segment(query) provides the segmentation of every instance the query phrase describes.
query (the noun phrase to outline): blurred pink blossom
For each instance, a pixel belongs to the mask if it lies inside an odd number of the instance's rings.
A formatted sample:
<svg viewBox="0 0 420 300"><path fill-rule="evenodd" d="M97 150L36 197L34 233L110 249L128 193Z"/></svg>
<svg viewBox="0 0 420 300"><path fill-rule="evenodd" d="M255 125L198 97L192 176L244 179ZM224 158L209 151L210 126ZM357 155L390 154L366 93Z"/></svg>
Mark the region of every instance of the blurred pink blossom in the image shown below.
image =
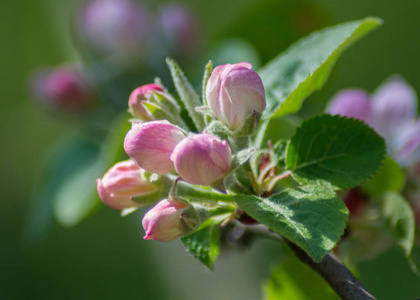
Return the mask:
<svg viewBox="0 0 420 300"><path fill-rule="evenodd" d="M148 47L147 40L152 28L148 11L138 2L127 0L91 0L82 8L79 18L80 33L83 37L85 42L98 53L106 55L133 58L140 58Z"/></svg>
<svg viewBox="0 0 420 300"><path fill-rule="evenodd" d="M63 65L55 68L40 70L33 73L30 79L30 92L33 97L37 99L47 107L65 112L75 112L82 111L89 107L93 101L93 94L89 83L86 78L75 66L69 65Z"/></svg>
<svg viewBox="0 0 420 300"><path fill-rule="evenodd" d="M340 92L332 99L327 108L328 113L357 118L371 125L379 134L383 136L387 144L388 152L401 166L411 166L420 160L420 122L416 119L417 105L417 97L415 92L409 84L400 77L393 77L387 81L381 86L369 97L366 92L356 89L351 89Z"/></svg>

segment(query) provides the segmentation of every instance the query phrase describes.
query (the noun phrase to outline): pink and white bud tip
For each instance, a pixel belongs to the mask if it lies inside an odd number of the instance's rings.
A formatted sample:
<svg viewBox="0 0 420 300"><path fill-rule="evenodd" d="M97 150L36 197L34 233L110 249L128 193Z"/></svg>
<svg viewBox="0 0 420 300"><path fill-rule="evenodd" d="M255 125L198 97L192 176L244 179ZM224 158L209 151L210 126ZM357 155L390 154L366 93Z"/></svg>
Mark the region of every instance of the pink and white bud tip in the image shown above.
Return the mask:
<svg viewBox="0 0 420 300"><path fill-rule="evenodd" d="M144 177L144 171L136 164L131 159L126 161L123 161L116 164L106 172L102 179L97 179L97 187L98 193L103 203L111 208L118 210L134 207L141 207L150 204L149 202L143 203L140 201L140 197L154 192L158 189L156 186L148 181ZM139 201L134 201L135 197L139 197Z"/></svg>
<svg viewBox="0 0 420 300"><path fill-rule="evenodd" d="M163 242L168 242L192 233L198 226L200 222L199 216L191 205L185 202L171 199L166 199L159 202L145 214L142 223L145 233L144 239L149 240L155 240Z"/></svg>

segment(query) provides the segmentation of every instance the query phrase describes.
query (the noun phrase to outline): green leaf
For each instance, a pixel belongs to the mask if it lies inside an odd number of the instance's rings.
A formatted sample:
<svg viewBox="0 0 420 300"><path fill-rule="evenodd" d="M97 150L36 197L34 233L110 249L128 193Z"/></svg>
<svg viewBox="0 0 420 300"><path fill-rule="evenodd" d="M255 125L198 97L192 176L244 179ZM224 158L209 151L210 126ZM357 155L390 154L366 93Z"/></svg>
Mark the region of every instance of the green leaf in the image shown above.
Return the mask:
<svg viewBox="0 0 420 300"><path fill-rule="evenodd" d="M99 153L82 164L78 165L76 170L62 182L54 197L54 204L53 211L58 222L65 226L75 226L92 213L97 208L101 206L102 204L97 193L95 179L102 177L107 170L115 163L126 158L122 145L126 133L130 128L130 124L127 120L126 114L124 114L114 122L113 131L110 132L107 138L101 146Z"/></svg>
<svg viewBox="0 0 420 300"><path fill-rule="evenodd" d="M265 117L278 118L285 115L297 112L300 108L304 99L310 95L313 91L321 88L328 76L331 69L341 53L352 44L367 33L383 23L379 18L365 18L365 19L345 23L316 32L300 40L283 53L270 62L262 69L259 72L264 84L266 93L267 105L264 115Z"/></svg>
<svg viewBox="0 0 420 300"><path fill-rule="evenodd" d="M214 224L214 221L211 219L202 224L198 231L186 237L180 238L189 253L206 265L210 270L214 270L214 263L216 259L220 252L218 239L219 235L219 230L218 225Z"/></svg>
<svg viewBox="0 0 420 300"><path fill-rule="evenodd" d="M198 131L202 131L205 127L204 119L202 115L194 110L196 109L194 108L202 106L202 104L199 99L199 97L191 85L186 78L183 72L173 59L167 58L166 61L171 72L174 84L186 109L187 109L189 115L193 121Z"/></svg>
<svg viewBox="0 0 420 300"><path fill-rule="evenodd" d="M320 276L307 266L301 263L294 255L290 255L287 259L279 265L272 271L270 279L264 282L263 285L264 300L292 299L295 300L305 300L309 299L314 300L334 300L339 298L327 283Z"/></svg>
<svg viewBox="0 0 420 300"><path fill-rule="evenodd" d="M409 203L398 193L388 192L383 196L381 210L382 214L385 219L385 226L395 241L403 250L406 256L410 255L413 246L415 225L414 213Z"/></svg>
<svg viewBox="0 0 420 300"><path fill-rule="evenodd" d="M53 210L54 204L58 190L65 184L67 179L75 174L81 166L87 164L94 159L99 153L99 148L97 144L79 133L67 135L57 143L47 156L49 158L45 167L46 173L43 177L36 198L32 204L24 230L23 238L25 243L36 244L40 244L47 236L54 224L54 215Z"/></svg>
<svg viewBox="0 0 420 300"><path fill-rule="evenodd" d="M337 197L336 193L323 187L311 186L306 186L272 195L270 198L259 198L255 196L239 195L235 196L235 200L240 207L249 215L257 221L266 225L272 230L278 233L297 245L301 248L316 261L319 262L335 245L339 240L344 231L348 217L348 211L342 200Z"/></svg>
<svg viewBox="0 0 420 300"><path fill-rule="evenodd" d="M390 191L399 192L403 188L405 181L405 177L404 173L395 161L391 157L386 156L382 166L374 177L366 182L362 186L363 190L371 197L375 197L379 196L385 192Z"/></svg>
<svg viewBox="0 0 420 300"><path fill-rule="evenodd" d="M420 276L420 246L419 248L418 246L413 248L411 254L409 258L408 256L408 261L413 272L418 276Z"/></svg>
<svg viewBox="0 0 420 300"><path fill-rule="evenodd" d="M256 153L258 149L255 147L251 147L253 148L249 148L241 150L238 152L233 156L230 169L233 170L240 166L244 164Z"/></svg>
<svg viewBox="0 0 420 300"><path fill-rule="evenodd" d="M103 169L97 157L89 162L79 167L79 169L66 180L65 184L58 190L54 204L54 210L57 220L63 225L69 227L76 225L93 211L100 203L96 189L95 180L103 175L102 173Z"/></svg>
<svg viewBox="0 0 420 300"><path fill-rule="evenodd" d="M266 120L262 122L258 129L257 135L255 139L255 146L261 149L267 148L268 141L275 143L280 139L290 139L293 135L296 129L301 123L302 121L294 115L290 115L277 119L272 119Z"/></svg>
<svg viewBox="0 0 420 300"><path fill-rule="evenodd" d="M292 171L295 179L302 184L308 184L323 185L333 189L345 189L358 185L371 176L379 169L386 151L385 141L373 129L361 121L338 116L323 115L305 121L296 131L289 143L287 151L286 165L288 169Z"/></svg>

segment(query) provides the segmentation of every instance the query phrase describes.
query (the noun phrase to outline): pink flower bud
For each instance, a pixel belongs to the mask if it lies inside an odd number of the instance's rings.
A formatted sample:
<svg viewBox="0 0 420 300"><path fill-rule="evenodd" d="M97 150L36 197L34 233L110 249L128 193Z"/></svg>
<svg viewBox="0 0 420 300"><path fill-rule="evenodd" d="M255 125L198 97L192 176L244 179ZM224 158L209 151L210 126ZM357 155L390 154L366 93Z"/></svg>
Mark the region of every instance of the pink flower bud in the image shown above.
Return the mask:
<svg viewBox="0 0 420 300"><path fill-rule="evenodd" d="M199 45L200 39L200 25L193 11L187 6L181 3L169 3L161 7L159 19L164 36L169 44L170 50L176 54L187 55L195 54Z"/></svg>
<svg viewBox="0 0 420 300"><path fill-rule="evenodd" d="M146 43L150 28L149 15L144 7L137 2L128 0L90 0L82 9L79 18L80 34L88 45L99 54L132 58L139 58L146 48Z"/></svg>
<svg viewBox="0 0 420 300"><path fill-rule="evenodd" d="M391 140L388 137L388 150L391 154L401 166L408 167L415 165L416 163L420 161L420 123L419 121L415 123L413 122L406 122L399 124L398 128L399 130L397 135L393 136Z"/></svg>
<svg viewBox="0 0 420 300"><path fill-rule="evenodd" d="M91 104L92 96L90 85L87 80L74 66L68 65L63 65L50 70L44 70L38 71L31 77L31 90L34 94L35 98L39 99L44 105L50 108L60 110L64 112L72 112L84 110Z"/></svg>
<svg viewBox="0 0 420 300"><path fill-rule="evenodd" d="M142 168L152 173L163 174L174 171L174 166L170 158L170 156L176 145L185 137L181 130L167 121L153 121L140 124L136 124L126 135L124 143L124 148L127 154Z"/></svg>
<svg viewBox="0 0 420 300"><path fill-rule="evenodd" d="M106 172L102 179L97 179L97 185L98 193L102 201L108 206L114 209L121 210L125 208L145 206L140 202L133 201L133 198L142 196L156 191L157 187L145 179L143 174L144 170L140 169L131 159L126 161L123 161L116 164ZM143 203L146 205L150 203Z"/></svg>
<svg viewBox="0 0 420 300"><path fill-rule="evenodd" d="M189 234L193 232L198 227L200 220L198 215L190 204L176 200L167 199L159 202L147 212L143 219L142 224L146 234L145 234L144 239L149 240L156 240L164 242L168 242Z"/></svg>
<svg viewBox="0 0 420 300"><path fill-rule="evenodd" d="M129 98L129 110L133 117L139 119L143 121L149 121L153 120L153 119L149 112L145 108L142 103L143 101L147 101L153 96L153 92L157 91L158 92L163 92L163 89L159 85L153 84L149 84L137 88L132 92Z"/></svg>
<svg viewBox="0 0 420 300"><path fill-rule="evenodd" d="M198 134L191 137L187 137L176 146L171 156L171 160L174 162L175 168L179 175L187 182L194 184L210 186L217 185L225 176L229 172L231 163L232 155L230 147L226 141L221 141L218 137L208 134Z"/></svg>
<svg viewBox="0 0 420 300"><path fill-rule="evenodd" d="M407 122L414 122L417 110L417 96L411 86L402 79L398 77L395 77L389 80L376 91L372 97L373 118L374 118L375 129L386 139L388 139L400 133L400 126Z"/></svg>
<svg viewBox="0 0 420 300"><path fill-rule="evenodd" d="M233 130L240 128L244 124L246 120L253 112L262 113L266 106L265 99L265 93L263 84L261 79L257 73L251 70L252 65L246 62L232 65L227 64L216 67L213 71L207 85L206 91L207 101L209 106L216 118L226 124Z"/></svg>
<svg viewBox="0 0 420 300"><path fill-rule="evenodd" d="M328 105L327 112L333 115L337 114L343 116L355 118L363 121L368 124L371 124L372 120L372 110L369 95L365 91L358 89L348 89L340 92L336 94Z"/></svg>

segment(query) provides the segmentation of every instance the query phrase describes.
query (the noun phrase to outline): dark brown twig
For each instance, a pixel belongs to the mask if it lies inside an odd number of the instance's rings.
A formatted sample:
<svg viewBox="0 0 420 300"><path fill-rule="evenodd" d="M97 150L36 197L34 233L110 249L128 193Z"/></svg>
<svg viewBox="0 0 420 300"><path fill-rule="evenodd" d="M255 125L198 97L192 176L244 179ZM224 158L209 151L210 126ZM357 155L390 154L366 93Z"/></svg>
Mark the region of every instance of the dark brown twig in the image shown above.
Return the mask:
<svg viewBox="0 0 420 300"><path fill-rule="evenodd" d="M255 226L246 226L246 231L260 237L262 236L277 240L283 240L287 243L298 258L324 278L324 279L342 300L374 300L376 298L368 292L360 282L344 264L340 262L336 256L330 252L330 253L325 256L321 262L317 263L310 258L302 249L288 240L271 231L267 227L260 225Z"/></svg>

